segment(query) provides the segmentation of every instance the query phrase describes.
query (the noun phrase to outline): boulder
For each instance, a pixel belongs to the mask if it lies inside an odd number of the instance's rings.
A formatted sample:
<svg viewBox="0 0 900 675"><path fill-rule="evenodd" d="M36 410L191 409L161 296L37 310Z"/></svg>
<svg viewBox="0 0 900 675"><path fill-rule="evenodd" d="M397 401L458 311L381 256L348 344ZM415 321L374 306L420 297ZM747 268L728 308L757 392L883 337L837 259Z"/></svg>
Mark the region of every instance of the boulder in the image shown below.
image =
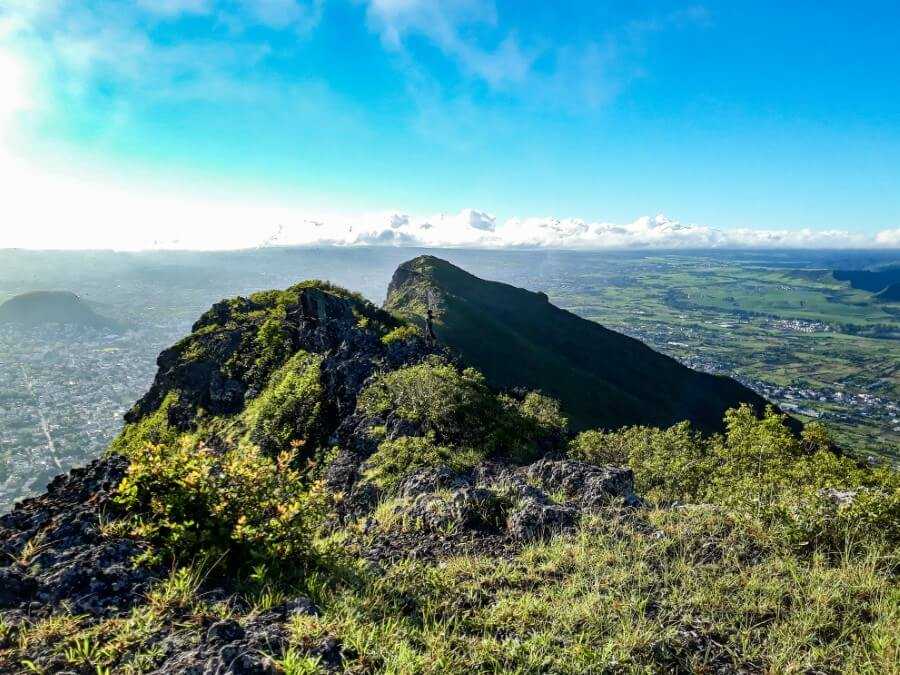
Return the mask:
<svg viewBox="0 0 900 675"><path fill-rule="evenodd" d="M507 529L511 536L524 541L529 541L546 537L572 527L578 522L579 512L576 508L554 504L542 503L535 499L525 499L519 505L509 516L506 523Z"/></svg>

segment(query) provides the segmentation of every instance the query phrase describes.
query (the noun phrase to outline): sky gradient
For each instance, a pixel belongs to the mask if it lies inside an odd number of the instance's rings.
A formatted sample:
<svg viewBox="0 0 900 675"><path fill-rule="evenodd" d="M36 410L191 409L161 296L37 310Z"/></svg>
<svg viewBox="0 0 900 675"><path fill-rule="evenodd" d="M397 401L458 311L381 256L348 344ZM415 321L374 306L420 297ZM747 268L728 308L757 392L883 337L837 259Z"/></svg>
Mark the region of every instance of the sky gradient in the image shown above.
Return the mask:
<svg viewBox="0 0 900 675"><path fill-rule="evenodd" d="M549 2L470 0L0 0L0 176L8 191L0 245L38 248L149 247L225 248L273 243L361 243L493 246L900 246L900 5L895 2Z"/></svg>

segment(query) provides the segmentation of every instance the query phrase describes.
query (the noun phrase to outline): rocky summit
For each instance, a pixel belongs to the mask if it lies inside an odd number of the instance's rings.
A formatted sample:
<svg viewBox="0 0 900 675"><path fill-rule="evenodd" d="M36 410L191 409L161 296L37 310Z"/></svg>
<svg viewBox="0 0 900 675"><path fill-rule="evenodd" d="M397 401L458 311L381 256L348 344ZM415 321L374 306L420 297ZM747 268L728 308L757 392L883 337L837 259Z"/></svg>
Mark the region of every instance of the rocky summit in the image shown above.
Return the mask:
<svg viewBox="0 0 900 675"><path fill-rule="evenodd" d="M811 424L800 435L780 413L714 400L724 434L706 435L686 421L664 428L633 425L614 431L609 410L589 425L591 406L577 405L549 370L533 370L535 353L553 354L561 380L573 383L572 355L557 328L578 339L601 335L609 357L625 369L597 391L625 397L624 412L642 403L651 413L622 423L667 418L685 402L657 411L664 387L645 402L624 380L654 371L690 377L637 347L626 357L608 350L625 343L585 328L535 294L491 286L433 258L420 258L398 269L384 310L349 291L315 280L217 303L197 320L188 336L159 355L156 380L126 416L126 424L104 457L53 481L44 495L24 501L0 521L0 672L237 674L343 672L763 672L790 670L801 653L805 672L830 672L857 656L834 636L888 645L890 553L897 545L897 475L838 456L824 431ZM828 619L837 578L855 601L858 620L842 633ZM864 533L868 568L841 554L849 532ZM503 351L519 376L503 384L487 357L491 349ZM816 651L796 646L813 621L820 637ZM544 322L550 313L558 327L524 331L524 321ZM870 664L887 664L889 649L867 651ZM605 427L572 432L568 416L580 415L580 427ZM814 620L804 611L812 602L826 603ZM461 339L466 320L473 336ZM478 339L492 344L472 351Z"/></svg>

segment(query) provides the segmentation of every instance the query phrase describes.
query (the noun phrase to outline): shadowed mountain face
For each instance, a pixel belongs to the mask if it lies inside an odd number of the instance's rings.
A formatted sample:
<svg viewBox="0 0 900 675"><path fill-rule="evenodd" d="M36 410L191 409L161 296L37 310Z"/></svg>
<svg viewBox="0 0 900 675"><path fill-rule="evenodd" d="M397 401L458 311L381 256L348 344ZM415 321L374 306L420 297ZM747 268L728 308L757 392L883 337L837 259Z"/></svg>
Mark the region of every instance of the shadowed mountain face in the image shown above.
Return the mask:
<svg viewBox="0 0 900 675"><path fill-rule="evenodd" d="M887 302L900 302L900 281L898 281L889 285L875 295L875 298L880 301Z"/></svg>
<svg viewBox="0 0 900 675"><path fill-rule="evenodd" d="M874 271L862 270L834 270L833 275L837 281L848 281L852 288L864 290L877 294L893 285L900 285L900 266L891 266L886 268Z"/></svg>
<svg viewBox="0 0 900 675"><path fill-rule="evenodd" d="M119 327L117 323L96 313L90 306L75 294L67 291L35 291L15 296L0 305L0 323L12 323L27 326L34 326L53 323L112 329Z"/></svg>
<svg viewBox="0 0 900 675"><path fill-rule="evenodd" d="M720 430L724 411L745 401L760 409L767 401L733 379L696 372L634 340L550 304L546 295L480 279L447 262L431 256L422 256L401 265L393 276L384 308L421 321L425 316L431 295L435 318L435 330L439 340L459 352L465 361L482 370L494 386L536 388L560 400L573 428L618 427L635 424L666 426L688 419L704 431Z"/></svg>

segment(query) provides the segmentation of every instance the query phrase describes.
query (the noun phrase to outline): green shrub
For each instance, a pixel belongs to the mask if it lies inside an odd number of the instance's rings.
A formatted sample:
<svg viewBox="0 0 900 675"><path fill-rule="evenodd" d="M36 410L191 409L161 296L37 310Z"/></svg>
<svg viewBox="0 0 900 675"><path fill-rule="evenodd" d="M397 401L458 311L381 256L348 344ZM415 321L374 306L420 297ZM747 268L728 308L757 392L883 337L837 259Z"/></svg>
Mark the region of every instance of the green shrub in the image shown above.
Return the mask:
<svg viewBox="0 0 900 675"><path fill-rule="evenodd" d="M476 442L483 442L496 420L500 407L479 371L470 368L460 371L450 364L434 356L423 363L382 374L361 392L358 399L358 406L365 413L375 416L394 414L406 421L419 425L424 434L433 433L438 442L465 445Z"/></svg>
<svg viewBox="0 0 900 675"><path fill-rule="evenodd" d="M684 422L664 430L640 426L625 428L615 432L589 431L583 432L570 442L569 451L574 458L600 465L608 464L631 467L635 473L635 485L637 492L646 498L656 501L691 501L697 499L709 477L711 457L700 435L693 431L689 423Z"/></svg>
<svg viewBox="0 0 900 675"><path fill-rule="evenodd" d="M311 452L319 444L323 430L324 391L321 381L321 356L298 352L291 357L284 366L273 374L265 391L256 399L249 404L244 414L250 431L249 438L267 453L273 455L288 449L292 443L304 443Z"/></svg>
<svg viewBox="0 0 900 675"><path fill-rule="evenodd" d="M528 393L521 402L510 396L491 392L482 373L470 368L461 370L437 357L432 357L421 363L380 375L359 396L358 403L360 410L369 415L383 417L394 415L418 426L423 435L432 435L438 444L477 449L484 456L499 455L517 461L528 461L541 453L562 446L567 424L557 401L536 392Z"/></svg>
<svg viewBox="0 0 900 675"><path fill-rule="evenodd" d="M286 311L283 307L279 307L263 322L258 331L255 339L260 353L257 360L256 369L263 372L270 372L285 362L291 353L291 337L286 325Z"/></svg>
<svg viewBox="0 0 900 675"><path fill-rule="evenodd" d="M446 466L455 471L460 472L468 470L484 460L483 454L471 449L456 449L436 444L433 437L401 437L395 440L384 440L367 462L366 476L381 487L389 490L394 488L404 479L420 468Z"/></svg>
<svg viewBox="0 0 900 675"><path fill-rule="evenodd" d="M538 433L553 433L564 434L568 427L568 419L562 414L559 401L535 391L527 393L520 406L522 416L533 424Z"/></svg>
<svg viewBox="0 0 900 675"><path fill-rule="evenodd" d="M395 343L402 342L422 337L421 329L413 325L402 325L390 331L381 338L381 342L386 345L390 345Z"/></svg>
<svg viewBox="0 0 900 675"><path fill-rule="evenodd" d="M168 445L174 443L179 434L178 430L170 426L168 420L168 415L170 408L178 404L178 394L174 392L169 392L155 412L146 416L134 423L126 424L118 436L114 439L109 448L109 452L122 454L130 458L141 452L145 446L149 444Z"/></svg>
<svg viewBox="0 0 900 675"><path fill-rule="evenodd" d="M302 474L294 468L294 456L287 451L271 459L249 444L221 454L184 439L170 446L148 445L141 454L134 457L118 489L116 501L135 514L134 534L153 544L147 557L152 563L170 560L189 563L197 559L226 559L225 567L248 569L262 563L275 574L291 577L301 573L313 559L312 537L324 513L320 484L308 485Z"/></svg>
<svg viewBox="0 0 900 675"><path fill-rule="evenodd" d="M494 451L515 462L524 463L532 461L545 452L564 447L568 421L562 414L558 401L537 392L530 392L520 401L503 393L497 397L501 410L495 417L491 441Z"/></svg>
<svg viewBox="0 0 900 675"><path fill-rule="evenodd" d="M572 457L598 464L628 465L634 472L637 493L655 502L680 501L713 503L732 512L757 518L766 527L775 528L786 542L796 546L810 547L828 552L839 552L852 543L900 544L900 473L888 467L869 468L831 451L832 443L822 427L814 424L798 437L786 426L786 417L770 409L760 418L746 405L725 413L726 434L703 438L685 422L664 430L635 426L613 432L589 431L578 435L568 446ZM828 495L832 489L856 493L843 505Z"/></svg>

